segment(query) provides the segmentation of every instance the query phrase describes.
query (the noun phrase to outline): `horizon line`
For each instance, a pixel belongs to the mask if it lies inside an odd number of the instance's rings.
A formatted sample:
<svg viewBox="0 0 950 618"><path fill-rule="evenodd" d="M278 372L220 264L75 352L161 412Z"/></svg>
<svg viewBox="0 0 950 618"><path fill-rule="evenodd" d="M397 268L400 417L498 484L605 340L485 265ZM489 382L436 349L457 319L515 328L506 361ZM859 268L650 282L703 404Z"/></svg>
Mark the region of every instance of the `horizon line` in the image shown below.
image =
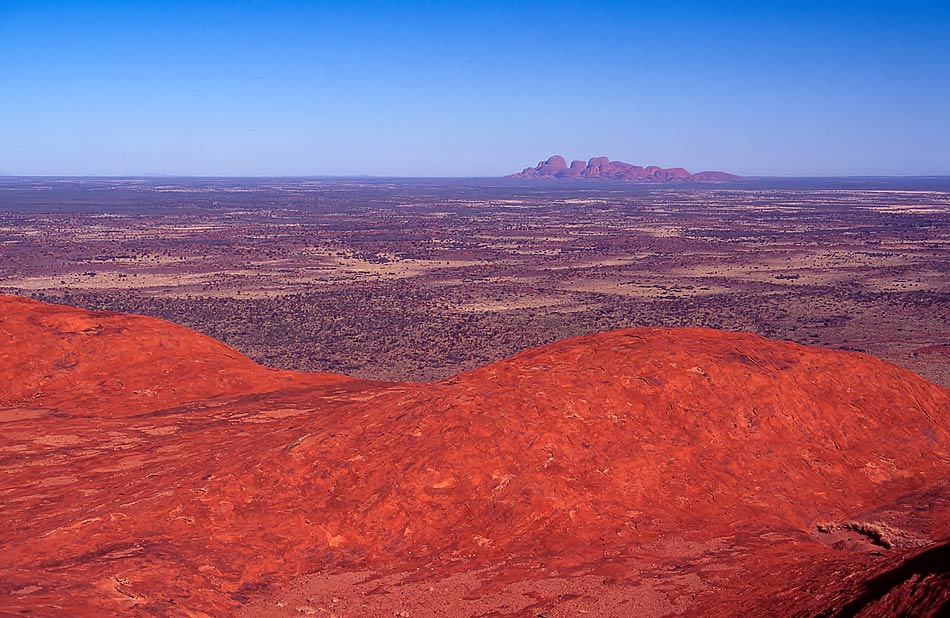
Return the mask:
<svg viewBox="0 0 950 618"><path fill-rule="evenodd" d="M950 173L942 174L856 174L822 175L738 175L738 179L727 181L694 181L676 180L661 182L639 182L614 179L584 178L563 178L547 177L513 178L509 176L451 175L437 175L333 174L88 174L7 174L0 172L0 179L22 179L37 178L60 179L231 179L392 179L499 180L517 180L526 182L600 183L633 184L721 184L751 180L783 179L787 180L802 179L859 179L882 178L890 179L913 178L950 178Z"/></svg>

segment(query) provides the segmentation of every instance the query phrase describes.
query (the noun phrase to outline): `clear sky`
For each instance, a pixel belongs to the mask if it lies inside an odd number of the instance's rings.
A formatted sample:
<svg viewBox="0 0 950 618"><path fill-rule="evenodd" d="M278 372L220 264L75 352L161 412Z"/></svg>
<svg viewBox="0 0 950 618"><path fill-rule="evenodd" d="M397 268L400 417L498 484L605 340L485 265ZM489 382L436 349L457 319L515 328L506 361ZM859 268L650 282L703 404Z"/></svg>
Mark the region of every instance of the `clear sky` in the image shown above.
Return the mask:
<svg viewBox="0 0 950 618"><path fill-rule="evenodd" d="M570 159L603 155L633 163L730 171L750 175L950 175L950 0L743 2L648 1L388 2L300 2L273 0L167 1L0 0L0 174L99 175L323 175L492 176L516 171L556 152Z"/></svg>

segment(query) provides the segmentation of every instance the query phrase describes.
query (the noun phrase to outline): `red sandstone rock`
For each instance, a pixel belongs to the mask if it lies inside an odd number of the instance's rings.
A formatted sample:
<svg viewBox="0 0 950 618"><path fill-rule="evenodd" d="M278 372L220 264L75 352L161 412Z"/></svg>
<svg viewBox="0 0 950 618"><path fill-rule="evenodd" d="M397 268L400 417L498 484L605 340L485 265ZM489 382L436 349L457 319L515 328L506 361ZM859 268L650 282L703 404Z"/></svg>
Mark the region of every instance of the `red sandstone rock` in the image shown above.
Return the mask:
<svg viewBox="0 0 950 618"><path fill-rule="evenodd" d="M0 615L228 615L254 600L250 615L300 615L322 603L339 616L389 615L412 606L415 616L473 615L494 612L551 615L727 615L823 611L862 599L861 578L842 582L842 568L873 578L914 558L917 547L949 536L950 392L907 371L862 354L816 349L746 334L699 329L630 329L575 338L528 351L439 383L392 384L263 369L220 343L161 320L56 306L0 296L0 457L2 477ZM824 538L817 525L881 518L908 532L878 561L859 537ZM945 577L901 587L904 607L923 608L925 599L946 599ZM343 578L339 587L303 578L311 573ZM785 593L806 582L822 596Z"/></svg>
<svg viewBox="0 0 950 618"><path fill-rule="evenodd" d="M543 177L566 178L594 178L633 182L659 182L682 181L722 182L740 179L737 176L723 172L710 171L693 174L682 168L663 169L656 166L641 167L618 161L611 162L607 157L594 157L585 165L583 161L574 160L569 169L563 157L556 155L540 163L535 168L528 168L517 174L513 174L508 178L530 178Z"/></svg>
<svg viewBox="0 0 950 618"><path fill-rule="evenodd" d="M554 155L546 160L541 162L534 168L527 168L520 174L526 177L544 177L549 176L556 177L564 174L567 170L567 164L564 158L558 155Z"/></svg>
<svg viewBox="0 0 950 618"><path fill-rule="evenodd" d="M103 416L126 416L214 396L278 390L301 379L301 374L264 368L218 341L162 320L109 312L78 312L72 308L15 297L0 297L0 405L12 406L24 403L57 409L64 413ZM306 379L315 383L336 382L347 378L330 374L313 374Z"/></svg>

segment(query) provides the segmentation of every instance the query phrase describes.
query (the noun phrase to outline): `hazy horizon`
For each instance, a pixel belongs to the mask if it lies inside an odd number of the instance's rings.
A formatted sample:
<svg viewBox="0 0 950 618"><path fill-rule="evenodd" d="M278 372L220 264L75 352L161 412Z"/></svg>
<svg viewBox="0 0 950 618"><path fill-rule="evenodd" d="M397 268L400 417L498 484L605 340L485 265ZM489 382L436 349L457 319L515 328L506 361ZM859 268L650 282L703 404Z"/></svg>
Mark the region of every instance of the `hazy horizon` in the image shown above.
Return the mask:
<svg viewBox="0 0 950 618"><path fill-rule="evenodd" d="M371 2L353 6L296 2L22 2L0 2L0 57L9 58L0 105L0 176L493 178L516 172L554 154L586 160L599 155L636 164L724 171L755 177L948 176L950 169L950 4L934 1L835 3L664 2L640 5L606 2L583 7L570 3L415 3L397 6Z"/></svg>
<svg viewBox="0 0 950 618"><path fill-rule="evenodd" d="M606 184L605 180L582 178L555 178L551 177L531 178L507 178L508 174L492 176L434 175L354 174L264 174L220 175L164 173L152 174L9 174L0 169L0 178L27 179L31 178L50 179L139 179L146 180L179 179L265 180L270 179L357 180L509 180L520 183L550 183L588 185ZM655 184L646 183L646 187L679 186L686 186L690 184L717 184L740 183L744 181L769 180L795 180L906 179L950 179L950 174L881 174L877 175L855 174L849 175L808 176L780 175L741 176L735 181L700 181L663 183ZM612 181L611 184L620 183L644 185L633 181Z"/></svg>

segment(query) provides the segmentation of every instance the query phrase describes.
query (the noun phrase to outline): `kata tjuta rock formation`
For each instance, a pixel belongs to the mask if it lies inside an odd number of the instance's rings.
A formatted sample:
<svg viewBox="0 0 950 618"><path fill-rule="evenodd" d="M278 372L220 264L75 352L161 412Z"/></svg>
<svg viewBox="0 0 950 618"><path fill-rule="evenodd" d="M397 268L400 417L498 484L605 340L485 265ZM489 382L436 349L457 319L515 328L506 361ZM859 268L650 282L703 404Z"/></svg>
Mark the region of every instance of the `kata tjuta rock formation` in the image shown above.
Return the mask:
<svg viewBox="0 0 950 618"><path fill-rule="evenodd" d="M948 600L950 393L914 374L866 355L811 348L752 335L701 329L632 328L560 341L437 383L385 383L264 369L218 342L162 320L46 304L16 297L0 297L0 574L0 614L43 616L394 616L576 616L891 615L936 615Z"/></svg>
<svg viewBox="0 0 950 618"><path fill-rule="evenodd" d="M510 175L509 178L574 178L610 180L631 182L660 183L679 181L714 182L722 182L740 179L737 175L717 171L706 171L693 174L682 168L661 168L653 165L644 167L619 161L611 161L606 157L593 157L586 163L581 160L573 160L569 167L563 156L555 155L544 161L539 162L537 166L526 168L522 172Z"/></svg>

